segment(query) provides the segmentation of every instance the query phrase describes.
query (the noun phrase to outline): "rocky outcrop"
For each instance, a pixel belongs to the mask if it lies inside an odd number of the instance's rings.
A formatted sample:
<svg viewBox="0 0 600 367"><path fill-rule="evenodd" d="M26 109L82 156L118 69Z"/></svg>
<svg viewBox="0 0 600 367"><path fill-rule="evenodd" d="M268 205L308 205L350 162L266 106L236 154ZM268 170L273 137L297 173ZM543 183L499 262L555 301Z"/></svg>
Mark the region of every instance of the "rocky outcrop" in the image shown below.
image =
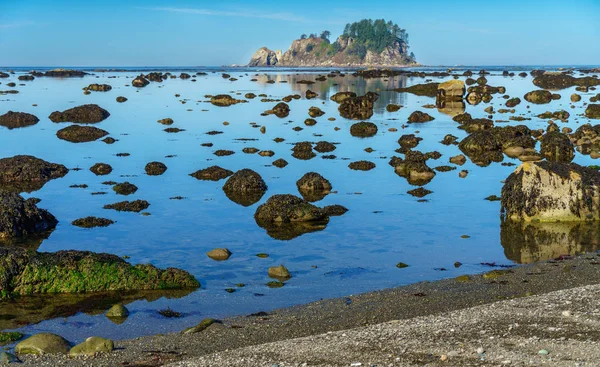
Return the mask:
<svg viewBox="0 0 600 367"><path fill-rule="evenodd" d="M58 222L54 216L45 210L39 209L33 200L26 200L17 193L4 191L0 190L0 240L10 240L16 238L37 234L51 230L55 228ZM2 279L2 268L0 265L0 279Z"/></svg>
<svg viewBox="0 0 600 367"><path fill-rule="evenodd" d="M170 268L162 270L149 264L133 266L118 256L84 251L59 251L55 253L32 252L18 247L0 247L0 294L7 295L15 294L26 295L52 293L81 293L111 291L144 290L177 289L197 289L200 285L197 280L189 273L180 269Z"/></svg>
<svg viewBox="0 0 600 367"><path fill-rule="evenodd" d="M13 157L0 159L0 188L6 190L21 192L30 192L38 190L42 188L44 184L53 179L61 178L66 175L69 171L64 165L51 163L35 157L26 155L19 155Z"/></svg>
<svg viewBox="0 0 600 367"><path fill-rule="evenodd" d="M536 76L533 80L533 84L540 88L547 89L563 89L575 86L587 87L596 86L600 85L600 79L595 78L587 76L587 77L576 78L571 75L562 73L550 73L546 72Z"/></svg>
<svg viewBox="0 0 600 367"><path fill-rule="evenodd" d="M243 206L249 206L254 204L259 201L267 190L268 187L260 175L256 172L250 169L243 169L234 173L226 182L223 187L223 190L228 198L234 202Z"/></svg>
<svg viewBox="0 0 600 367"><path fill-rule="evenodd" d="M374 104L380 96L376 93L372 92L367 92L364 96L350 97L343 99L338 108L340 115L345 118L350 119L360 119L365 120L370 118L373 114L373 110Z"/></svg>
<svg viewBox="0 0 600 367"><path fill-rule="evenodd" d="M461 101L466 91L465 83L462 81L457 79L453 79L439 84L437 92L437 96L438 100L449 101Z"/></svg>
<svg viewBox="0 0 600 367"><path fill-rule="evenodd" d="M282 59L282 54L279 50L276 52L271 50L266 47L262 47L254 53L254 54L247 66L254 67L271 66L275 66L279 64L279 60Z"/></svg>
<svg viewBox="0 0 600 367"><path fill-rule="evenodd" d="M574 163L556 163L544 161L542 162L527 162L518 167L506 180L502 190L502 209L507 219L517 221L564 222L600 220L600 172Z"/></svg>

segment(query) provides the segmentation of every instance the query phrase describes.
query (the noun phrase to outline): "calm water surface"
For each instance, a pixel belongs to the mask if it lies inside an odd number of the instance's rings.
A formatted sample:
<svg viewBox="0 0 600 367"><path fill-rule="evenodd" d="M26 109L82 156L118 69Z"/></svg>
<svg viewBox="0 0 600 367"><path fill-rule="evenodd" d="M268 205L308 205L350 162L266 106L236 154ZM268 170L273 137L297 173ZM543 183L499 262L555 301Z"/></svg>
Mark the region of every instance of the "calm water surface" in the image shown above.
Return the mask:
<svg viewBox="0 0 600 367"><path fill-rule="evenodd" d="M491 194L500 195L503 180L515 169L496 163L480 168L469 161L457 170L438 174L426 187L434 192L423 202L405 192L414 188L388 165L400 135L414 133L423 138L417 149L423 152L438 150L443 156L428 166L448 165L448 158L461 153L457 146L445 146L439 143L449 132L461 139L467 135L448 115L421 106L435 103L435 99L385 90L426 82L423 78L362 79L347 75L311 85L297 84L298 80L313 80L321 73L304 71L263 71L234 69L227 72L239 80L232 82L211 71L195 81L171 79L139 89L127 85L140 72L97 72L84 78L37 78L31 82L16 81L22 70L1 81L0 89L19 89L20 94L0 96L0 115L9 110L33 113L41 119L36 126L11 130L0 128L1 157L29 154L79 170L46 184L41 190L23 196L42 198L39 206L52 212L61 221L55 231L39 245L39 251L86 250L129 256L132 263L151 263L159 267L178 267L193 273L203 286L196 292L123 296L132 315L122 324L114 324L102 315L114 299L88 301L86 307L84 297L27 298L1 308L0 329L17 329L28 334L46 331L58 333L75 342L94 334L118 339L180 330L208 317L221 318L408 284L490 270L480 263L511 265L548 259L564 254L596 250L596 241L581 242L570 226L541 229L556 233L564 240L543 240L501 227L499 203L483 200ZM334 191L316 205L341 204L350 210L342 217L332 217L326 229L285 241L273 239L252 218L257 207L274 194L297 193L295 182L308 171L317 171L331 181ZM62 110L92 102L108 110L112 116L97 125L119 141L109 146L101 141L79 144L59 140L55 133L69 124L54 124L46 117L56 110ZM221 189L224 182L197 181L188 174L215 164L231 170L250 168L262 175L269 188L259 203L245 207L228 200ZM331 95L344 90L381 93L371 120L380 128L376 137L361 139L350 136L351 121L340 117ZM262 103L259 98L223 109L205 102L208 94L264 93L274 99L309 90L319 93L317 99L292 100L290 117L260 116L277 102ZM534 129L545 128L548 122L534 116L542 112L564 109L572 113L569 122L558 125L573 127L589 122L583 115L583 102L571 105L569 97L575 88L560 91L562 98L544 106L520 104L515 114L533 118L523 122L501 122L496 125L525 124ZM150 216L104 210L102 206L126 199L101 183L108 180L133 182L140 189L125 200L144 199L150 201ZM291 157L292 142L325 140L338 143L335 161L318 157L305 162ZM506 87L507 95L521 97L535 88L530 77L503 77L499 68L492 68L487 84ZM266 287L268 267L283 263L294 275L280 290ZM108 228L82 229L70 225L73 220L90 215L113 219L117 222ZM468 105L466 111L475 117L486 117L485 107L503 108L505 100L496 95L490 104ZM400 128L414 110L423 110L436 118L432 122ZM215 247L226 247L234 254L228 261L215 262L204 254ZM151 161L163 161L169 168L163 176L146 176L144 166ZM327 113L312 127L303 125L310 106L317 106ZM367 172L349 170L348 162L365 159L376 163L376 168ZM114 169L109 176L96 176L87 169L97 162L109 163ZM82 88L92 83L109 83L113 90L83 95ZM169 135L156 120L170 117L183 132ZM168 307L185 314L180 319L164 319L156 311ZM244 147L275 151L274 158L242 153ZM224 158L212 155L217 148L235 150L235 154ZM588 156L577 155L575 162L583 165L598 164ZM278 157L291 163L282 170L270 165ZM405 106L392 114L384 109L389 102ZM596 228L585 228L588 238L598 238ZM246 286L231 294L224 291L240 283ZM508 120L509 114L494 114L494 120ZM465 180L457 176L461 168L470 172ZM581 93L585 102L598 92ZM127 103L116 103L117 95L128 97ZM90 185L87 189L69 188L77 183ZM12 81L25 85L9 88L4 85ZM267 127L264 135L251 122ZM269 253L267 260L256 257L256 253ZM224 132L219 135L206 135L213 130ZM521 163L505 156L504 162ZM286 139L280 144L272 140L277 137ZM398 270L397 262L410 265ZM215 144L210 148L200 146L208 142ZM107 195L90 195L103 190ZM131 153L121 158L117 153ZM181 195L183 200L169 199Z"/></svg>

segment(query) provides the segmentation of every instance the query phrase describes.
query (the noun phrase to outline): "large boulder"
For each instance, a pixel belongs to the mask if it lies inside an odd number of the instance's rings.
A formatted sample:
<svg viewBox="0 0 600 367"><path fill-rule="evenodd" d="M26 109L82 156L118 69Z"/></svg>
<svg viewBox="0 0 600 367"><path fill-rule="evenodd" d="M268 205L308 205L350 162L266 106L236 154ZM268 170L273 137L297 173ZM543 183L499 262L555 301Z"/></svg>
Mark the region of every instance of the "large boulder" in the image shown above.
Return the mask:
<svg viewBox="0 0 600 367"><path fill-rule="evenodd" d="M47 211L38 208L33 200L26 200L17 193L0 190L0 240L8 240L29 235L33 235L54 229L58 222L54 216Z"/></svg>
<svg viewBox="0 0 600 367"><path fill-rule="evenodd" d="M36 116L28 113L8 111L8 112L1 116L0 117L0 125L8 128L9 129L20 128L35 125L39 120Z"/></svg>
<svg viewBox="0 0 600 367"><path fill-rule="evenodd" d="M5 295L17 294L22 295L27 295L51 293L81 293L115 291L146 290L177 289L195 289L200 286L197 280L186 271L174 268L160 269L148 264L131 265L118 256L114 255L84 251L60 251L53 253L33 252L17 247L0 247L0 294Z"/></svg>
<svg viewBox="0 0 600 367"><path fill-rule="evenodd" d="M507 219L517 221L566 222L594 220L600 220L600 173L596 170L573 163L559 163L543 161L541 162L526 162L519 166L506 180L502 190L502 209Z"/></svg>
<svg viewBox="0 0 600 367"><path fill-rule="evenodd" d="M22 192L30 192L38 190L42 188L44 184L51 180L64 177L69 171L64 165L51 163L35 157L27 155L20 155L12 157L0 159L0 188L6 190Z"/></svg>
<svg viewBox="0 0 600 367"><path fill-rule="evenodd" d="M258 173L250 169L243 169L234 173L226 182L223 187L223 190L228 198L238 204L245 206L249 206L254 204L260 200L268 188L265 182Z"/></svg>
<svg viewBox="0 0 600 367"><path fill-rule="evenodd" d="M38 333L22 341L16 345L15 350L16 353L21 355L28 354L38 355L49 354L66 354L69 352L70 346L69 342L65 339L58 335L50 333Z"/></svg>
<svg viewBox="0 0 600 367"><path fill-rule="evenodd" d="M379 98L379 94L372 92L367 92L364 96L356 97L351 97L343 99L338 108L340 115L345 118L350 119L360 120L369 119L373 114L373 109L375 101Z"/></svg>
<svg viewBox="0 0 600 367"><path fill-rule="evenodd" d="M102 121L109 117L110 113L104 109L95 104L88 104L68 109L62 112L56 111L52 113L49 117L51 121L56 123L63 122L86 123L97 123Z"/></svg>
<svg viewBox="0 0 600 367"><path fill-rule="evenodd" d="M456 79L452 79L442 83L438 84L437 97L439 100L454 101L461 101L466 91L465 83L461 80Z"/></svg>
<svg viewBox="0 0 600 367"><path fill-rule="evenodd" d="M74 143L78 143L89 142L95 141L109 134L107 131L91 126L72 125L65 128L58 130L56 134L59 139L67 141Z"/></svg>

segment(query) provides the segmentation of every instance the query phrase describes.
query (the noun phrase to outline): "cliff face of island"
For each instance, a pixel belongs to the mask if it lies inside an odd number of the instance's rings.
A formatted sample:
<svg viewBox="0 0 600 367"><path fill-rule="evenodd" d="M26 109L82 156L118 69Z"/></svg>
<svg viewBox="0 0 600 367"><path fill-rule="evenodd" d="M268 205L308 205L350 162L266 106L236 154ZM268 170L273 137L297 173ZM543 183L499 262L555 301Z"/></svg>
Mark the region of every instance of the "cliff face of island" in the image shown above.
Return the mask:
<svg viewBox="0 0 600 367"><path fill-rule="evenodd" d="M293 41L289 49L284 53L280 50L274 51L265 47L260 48L252 57L248 65L252 67L350 67L383 66L390 67L416 65L415 55L408 52L408 36L405 31L392 22L386 22L382 19L374 21L365 20L347 25L342 35L332 44L329 40L330 31L323 31L320 37L313 33L309 36L304 35L299 39Z"/></svg>

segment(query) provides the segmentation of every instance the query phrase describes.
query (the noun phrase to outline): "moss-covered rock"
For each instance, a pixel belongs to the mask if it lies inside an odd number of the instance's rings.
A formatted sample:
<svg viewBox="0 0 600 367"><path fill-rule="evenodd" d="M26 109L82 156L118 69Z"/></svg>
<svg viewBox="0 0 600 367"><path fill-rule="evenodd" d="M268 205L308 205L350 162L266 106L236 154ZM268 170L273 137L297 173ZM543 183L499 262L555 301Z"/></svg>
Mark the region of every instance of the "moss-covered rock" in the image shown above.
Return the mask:
<svg viewBox="0 0 600 367"><path fill-rule="evenodd" d="M223 187L223 190L229 199L243 206L248 206L252 205L260 200L268 188L261 176L256 172L250 169L242 169L233 174L226 182Z"/></svg>
<svg viewBox="0 0 600 367"><path fill-rule="evenodd" d="M17 344L15 348L15 352L20 355L33 354L33 355L54 354L68 354L70 347L70 343L65 339L58 335L50 333L39 333L28 338Z"/></svg>
<svg viewBox="0 0 600 367"><path fill-rule="evenodd" d="M334 151L336 148L335 144L325 141L321 141L317 142L314 148L314 150L320 153L326 153Z"/></svg>
<svg viewBox="0 0 600 367"><path fill-rule="evenodd" d="M88 216L88 217L77 219L72 222L72 225L83 228L84 228L107 227L115 222L109 219L105 218L101 218L92 216Z"/></svg>
<svg viewBox="0 0 600 367"><path fill-rule="evenodd" d="M600 104L589 104L585 111L585 114L588 118L593 119L600 119Z"/></svg>
<svg viewBox="0 0 600 367"><path fill-rule="evenodd" d="M3 331L1 332L0 333L0 346L3 345L15 342L23 338L24 335L19 332L9 332Z"/></svg>
<svg viewBox="0 0 600 367"><path fill-rule="evenodd" d="M219 322L218 321L214 319L210 318L207 318L202 320L199 324L193 327L187 329L182 332L185 334L192 334L199 333L203 331L215 323Z"/></svg>
<svg viewBox="0 0 600 367"><path fill-rule="evenodd" d="M293 152L292 155L294 158L302 160L309 160L315 157L316 155L313 151L312 143L308 142L297 142L292 149Z"/></svg>
<svg viewBox="0 0 600 367"><path fill-rule="evenodd" d="M109 112L95 104L88 104L68 109L62 112L56 111L52 113L49 117L51 121L56 123L61 122L88 123L97 123L104 120L110 116Z"/></svg>
<svg viewBox="0 0 600 367"><path fill-rule="evenodd" d="M130 195L134 193L138 190L137 186L128 182L122 182L124 183L119 183L115 185L112 187L113 191L119 195L126 195L124 196Z"/></svg>
<svg viewBox="0 0 600 367"><path fill-rule="evenodd" d="M231 171L218 166L210 166L210 167L203 169L197 171L189 175L199 180L218 181L222 179L226 178L232 175L234 173Z"/></svg>
<svg viewBox="0 0 600 367"><path fill-rule="evenodd" d="M93 336L88 338L83 342L71 348L69 352L69 356L73 357L84 356L92 357L98 353L104 353L111 352L114 348L114 343L112 340L103 338L101 337Z"/></svg>
<svg viewBox="0 0 600 367"><path fill-rule="evenodd" d="M369 161L363 160L359 160L361 161L355 161L348 164L348 167L353 170L368 171L375 168L376 167L375 163Z"/></svg>
<svg viewBox="0 0 600 367"><path fill-rule="evenodd" d="M311 202L320 201L331 191L332 187L331 183L321 175L315 172L308 172L299 179L296 183L297 188L304 199Z"/></svg>
<svg viewBox="0 0 600 367"><path fill-rule="evenodd" d="M64 165L51 163L35 157L27 155L20 155L12 157L0 159L0 189L22 192L30 192L38 190L42 188L44 184L51 180L64 177L69 171Z"/></svg>

